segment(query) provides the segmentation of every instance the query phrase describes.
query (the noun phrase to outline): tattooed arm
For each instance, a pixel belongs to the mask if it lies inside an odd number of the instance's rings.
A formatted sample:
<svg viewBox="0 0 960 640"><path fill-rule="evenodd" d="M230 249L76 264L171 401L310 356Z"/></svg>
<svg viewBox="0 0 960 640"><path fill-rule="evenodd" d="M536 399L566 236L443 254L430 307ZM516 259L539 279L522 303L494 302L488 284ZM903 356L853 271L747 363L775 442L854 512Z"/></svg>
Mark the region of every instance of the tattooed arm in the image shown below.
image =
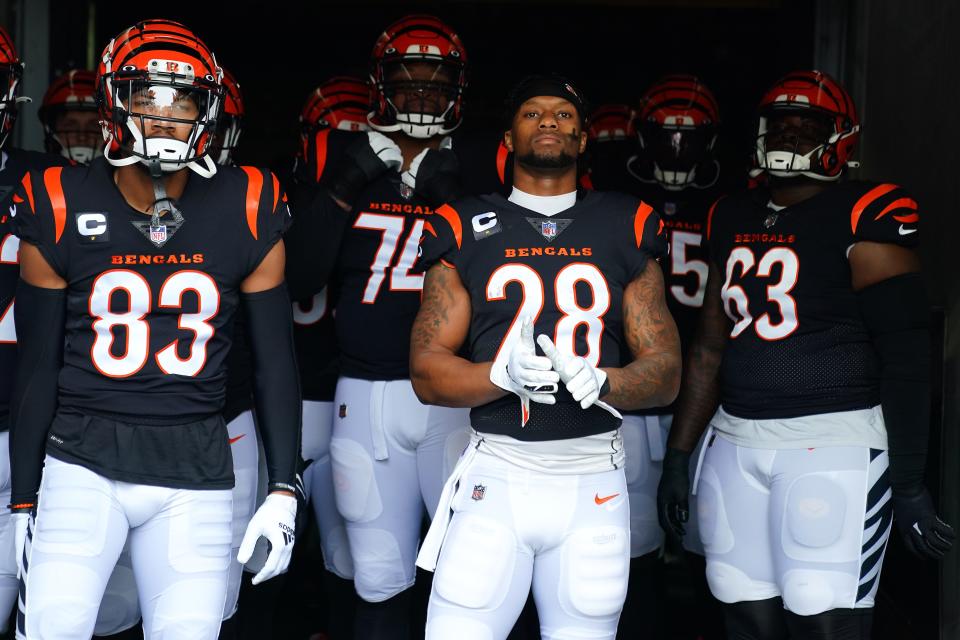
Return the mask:
<svg viewBox="0 0 960 640"><path fill-rule="evenodd" d="M699 317L697 330L687 355L679 398L668 440L668 447L688 452L692 451L719 405L719 371L727 338L731 330L731 322L724 312L721 296L723 276L711 262L703 306Z"/></svg>
<svg viewBox="0 0 960 640"><path fill-rule="evenodd" d="M624 330L634 361L625 367L605 369L611 390L602 400L620 409L633 410L670 404L676 396L679 384L681 363L679 335L674 321L666 305L662 273L658 263L650 259L642 274L628 285L624 294Z"/></svg>
<svg viewBox="0 0 960 640"><path fill-rule="evenodd" d="M457 355L467 335L471 316L471 300L455 269L439 263L429 268L424 280L421 306L412 328L410 364L411 378L415 392L421 401L428 404L456 407L474 407L493 401L507 393L490 382L491 363L473 363Z"/></svg>

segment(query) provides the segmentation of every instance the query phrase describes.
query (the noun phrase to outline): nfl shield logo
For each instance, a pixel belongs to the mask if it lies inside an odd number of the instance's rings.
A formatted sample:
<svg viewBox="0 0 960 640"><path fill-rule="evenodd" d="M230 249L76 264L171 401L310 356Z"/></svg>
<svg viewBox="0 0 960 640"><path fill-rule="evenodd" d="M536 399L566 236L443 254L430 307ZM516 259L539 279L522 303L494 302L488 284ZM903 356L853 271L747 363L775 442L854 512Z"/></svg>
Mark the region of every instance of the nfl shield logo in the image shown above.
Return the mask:
<svg viewBox="0 0 960 640"><path fill-rule="evenodd" d="M478 484L474 486L473 491L471 497L473 501L478 501L483 500L486 488L483 484Z"/></svg>
<svg viewBox="0 0 960 640"><path fill-rule="evenodd" d="M677 204L673 202L664 202L664 213L669 216L675 215L677 211Z"/></svg>
<svg viewBox="0 0 960 640"><path fill-rule="evenodd" d="M167 228L164 224L159 226L150 226L150 238L151 242L158 243L162 243L166 242L167 238Z"/></svg>
<svg viewBox="0 0 960 640"><path fill-rule="evenodd" d="M541 224L541 231L542 235L546 238L554 238L557 234L557 223L552 221L543 221Z"/></svg>

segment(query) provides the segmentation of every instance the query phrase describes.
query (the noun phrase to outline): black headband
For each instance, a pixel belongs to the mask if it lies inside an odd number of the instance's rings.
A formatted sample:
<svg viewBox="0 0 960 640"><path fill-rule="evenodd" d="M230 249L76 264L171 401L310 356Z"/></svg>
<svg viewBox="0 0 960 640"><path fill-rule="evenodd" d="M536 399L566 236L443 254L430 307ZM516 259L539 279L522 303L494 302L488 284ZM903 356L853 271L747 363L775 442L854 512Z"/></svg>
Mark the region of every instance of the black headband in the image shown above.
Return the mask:
<svg viewBox="0 0 960 640"><path fill-rule="evenodd" d="M531 75L521 80L510 93L507 99L507 107L510 122L522 104L533 97L542 96L550 96L564 99L573 104L580 118L582 125L585 126L588 112L583 94L575 88L570 81L558 75Z"/></svg>

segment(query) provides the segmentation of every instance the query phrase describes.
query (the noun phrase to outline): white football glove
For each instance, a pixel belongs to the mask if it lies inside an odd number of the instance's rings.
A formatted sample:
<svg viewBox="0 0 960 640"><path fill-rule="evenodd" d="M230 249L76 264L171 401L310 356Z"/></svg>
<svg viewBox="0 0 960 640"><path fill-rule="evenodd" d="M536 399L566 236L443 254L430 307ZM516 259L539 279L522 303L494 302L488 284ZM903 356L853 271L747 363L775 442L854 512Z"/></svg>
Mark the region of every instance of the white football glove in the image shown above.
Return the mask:
<svg viewBox="0 0 960 640"><path fill-rule="evenodd" d="M399 147L393 140L381 133L376 131L368 131L367 134L369 144L372 150L387 167L395 171L399 171L403 163L403 158L402 153Z"/></svg>
<svg viewBox="0 0 960 640"><path fill-rule="evenodd" d="M272 492L257 510L247 527L236 558L242 565L249 561L260 537L265 537L270 544L270 551L262 569L251 579L254 585L274 577L286 571L291 557L295 539L295 522L297 510L297 502L296 497Z"/></svg>
<svg viewBox="0 0 960 640"><path fill-rule="evenodd" d="M14 512L11 516L14 528L14 541L15 545L14 550L18 577L22 574L24 550L26 545L28 527L30 527L33 516L30 512L24 511Z"/></svg>
<svg viewBox="0 0 960 640"><path fill-rule="evenodd" d="M529 401L545 404L555 404L555 396L560 378L559 374L552 370L552 363L547 357L537 356L533 336L533 325L530 317L525 317L522 322L519 340L507 354L501 353L499 358L493 363L490 374L490 380L499 387L520 397L522 409L522 427L529 420Z"/></svg>
<svg viewBox="0 0 960 640"><path fill-rule="evenodd" d="M601 389L608 375L600 369L595 368L583 358L575 355L560 352L548 336L542 334L537 337L537 342L557 373L574 400L580 403L581 408L585 409L598 402Z"/></svg>

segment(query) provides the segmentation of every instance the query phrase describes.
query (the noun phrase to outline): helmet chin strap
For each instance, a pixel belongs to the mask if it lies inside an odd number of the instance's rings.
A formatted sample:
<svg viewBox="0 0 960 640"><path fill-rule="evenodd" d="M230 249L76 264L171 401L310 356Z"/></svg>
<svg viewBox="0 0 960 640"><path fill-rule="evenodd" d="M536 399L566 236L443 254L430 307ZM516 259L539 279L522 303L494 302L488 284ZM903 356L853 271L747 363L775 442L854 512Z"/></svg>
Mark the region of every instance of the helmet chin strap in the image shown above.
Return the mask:
<svg viewBox="0 0 960 640"><path fill-rule="evenodd" d="M153 177L153 187L155 200L151 208L151 227L159 227L161 224L161 219L164 214L168 212L171 214L174 223L179 224L183 222L183 217L177 205L176 201L168 196L166 190L163 179L158 177Z"/></svg>

